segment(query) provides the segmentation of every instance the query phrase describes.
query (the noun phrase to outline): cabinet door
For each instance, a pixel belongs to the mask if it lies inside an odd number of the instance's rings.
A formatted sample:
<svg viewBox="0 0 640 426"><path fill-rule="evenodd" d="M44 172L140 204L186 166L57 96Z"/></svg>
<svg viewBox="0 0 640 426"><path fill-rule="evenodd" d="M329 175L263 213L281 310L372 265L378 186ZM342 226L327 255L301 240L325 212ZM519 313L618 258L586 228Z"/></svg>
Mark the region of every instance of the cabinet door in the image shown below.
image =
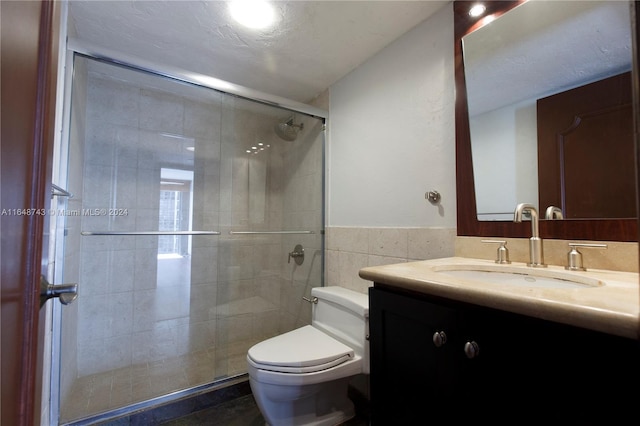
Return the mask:
<svg viewBox="0 0 640 426"><path fill-rule="evenodd" d="M414 425L430 423L459 424L486 422L495 425L581 424L586 425L623 424L626 419L637 415L637 402L640 397L636 386L640 381L640 342L497 310L452 301L399 293L377 288L370 288L370 313L371 399L372 425ZM479 355L469 358L465 352L465 344L473 342L478 345ZM438 347L432 339L435 332L445 332L447 342Z"/></svg>
<svg viewBox="0 0 640 426"><path fill-rule="evenodd" d="M464 356L464 345L459 332L459 316L456 310L417 299L372 288L370 294L371 403L373 424L416 424L435 419L454 419L458 417L460 407L465 406L467 381L475 381L474 376L477 371L474 361ZM444 333L440 338L447 341L439 345L433 342L435 333Z"/></svg>

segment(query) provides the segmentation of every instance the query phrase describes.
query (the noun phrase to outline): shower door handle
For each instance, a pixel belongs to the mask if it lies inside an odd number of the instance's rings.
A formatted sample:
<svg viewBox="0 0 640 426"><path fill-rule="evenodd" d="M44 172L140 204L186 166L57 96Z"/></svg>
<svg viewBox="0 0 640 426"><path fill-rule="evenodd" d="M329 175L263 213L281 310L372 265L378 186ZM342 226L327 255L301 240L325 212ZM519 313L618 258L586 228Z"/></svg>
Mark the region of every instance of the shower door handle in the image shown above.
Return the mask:
<svg viewBox="0 0 640 426"><path fill-rule="evenodd" d="M44 276L41 276L40 285L40 308L51 298L58 297L60 301L63 305L67 305L74 301L78 297L77 292L78 284L67 284L53 285L48 283Z"/></svg>

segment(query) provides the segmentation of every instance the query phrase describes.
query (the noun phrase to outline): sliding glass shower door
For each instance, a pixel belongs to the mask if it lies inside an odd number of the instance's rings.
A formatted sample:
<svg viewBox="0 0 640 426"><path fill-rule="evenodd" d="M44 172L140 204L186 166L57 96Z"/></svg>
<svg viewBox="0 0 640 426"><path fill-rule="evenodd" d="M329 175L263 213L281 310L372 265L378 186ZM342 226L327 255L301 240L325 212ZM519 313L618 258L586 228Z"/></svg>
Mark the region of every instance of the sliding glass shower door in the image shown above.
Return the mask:
<svg viewBox="0 0 640 426"><path fill-rule="evenodd" d="M64 227L64 249L57 260L65 282L78 282L78 300L62 310L60 337L60 423L66 424L123 411L149 401L246 374L246 350L259 341L310 322L310 305L302 300L312 287L323 285L323 122L319 119L159 76L76 55L68 133L67 160L61 175L66 177L66 188L75 195L59 213Z"/></svg>

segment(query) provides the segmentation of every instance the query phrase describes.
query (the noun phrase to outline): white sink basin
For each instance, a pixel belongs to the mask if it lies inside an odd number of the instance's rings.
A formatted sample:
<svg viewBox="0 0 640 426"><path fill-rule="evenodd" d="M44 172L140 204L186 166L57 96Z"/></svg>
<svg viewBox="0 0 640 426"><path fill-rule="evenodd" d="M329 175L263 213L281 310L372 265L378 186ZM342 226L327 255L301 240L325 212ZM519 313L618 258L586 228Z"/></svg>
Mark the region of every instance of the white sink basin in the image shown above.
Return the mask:
<svg viewBox="0 0 640 426"><path fill-rule="evenodd" d="M602 281L592 278L569 273L565 273L561 271L538 268L523 267L504 265L448 265L435 267L434 271L449 276L478 282L502 285L510 285L522 287L553 288L596 288L605 285Z"/></svg>

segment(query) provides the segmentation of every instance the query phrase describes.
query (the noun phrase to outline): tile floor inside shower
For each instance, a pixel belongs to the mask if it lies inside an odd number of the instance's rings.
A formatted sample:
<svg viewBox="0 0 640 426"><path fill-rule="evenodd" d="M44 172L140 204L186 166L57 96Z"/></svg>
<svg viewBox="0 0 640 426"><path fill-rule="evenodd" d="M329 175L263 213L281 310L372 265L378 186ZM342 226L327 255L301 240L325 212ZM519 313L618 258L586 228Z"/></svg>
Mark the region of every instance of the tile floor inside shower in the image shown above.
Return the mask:
<svg viewBox="0 0 640 426"><path fill-rule="evenodd" d="M246 350L255 342L237 342L238 352L222 359L218 359L218 367L224 366L225 375L216 374L216 356L214 348L188 354L181 356L118 369L79 378L74 383L70 394L61 411L61 424L73 423L74 421L117 409L182 390L213 382L218 379L246 373Z"/></svg>

